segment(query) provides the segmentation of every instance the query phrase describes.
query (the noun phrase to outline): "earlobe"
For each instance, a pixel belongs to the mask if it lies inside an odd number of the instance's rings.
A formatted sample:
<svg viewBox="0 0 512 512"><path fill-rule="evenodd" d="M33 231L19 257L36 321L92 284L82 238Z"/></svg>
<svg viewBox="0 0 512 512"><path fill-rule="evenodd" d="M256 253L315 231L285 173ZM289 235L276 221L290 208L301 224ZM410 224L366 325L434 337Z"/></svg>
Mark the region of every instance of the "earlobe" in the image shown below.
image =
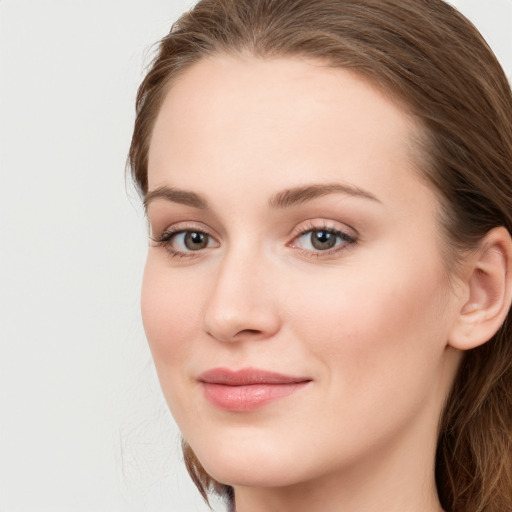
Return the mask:
<svg viewBox="0 0 512 512"><path fill-rule="evenodd" d="M449 345L460 350L468 350L476 347L490 340L502 325L508 313L512 298L512 241L509 233L503 226L493 229L483 238L479 248L468 260L464 285L467 289L457 318L449 337Z"/></svg>

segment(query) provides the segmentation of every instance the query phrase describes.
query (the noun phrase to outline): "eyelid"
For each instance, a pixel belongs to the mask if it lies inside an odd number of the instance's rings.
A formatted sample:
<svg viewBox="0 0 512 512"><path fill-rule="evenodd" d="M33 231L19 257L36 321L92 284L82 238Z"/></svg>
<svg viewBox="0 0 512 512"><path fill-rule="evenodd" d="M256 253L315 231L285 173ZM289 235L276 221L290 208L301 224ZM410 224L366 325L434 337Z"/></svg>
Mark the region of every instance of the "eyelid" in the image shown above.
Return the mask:
<svg viewBox="0 0 512 512"><path fill-rule="evenodd" d="M186 231L199 232L206 234L212 237L216 240L220 238L216 231L199 221L181 221L166 225L162 230L161 228L157 229L150 225L150 233L149 238L155 242L161 241L162 238L169 234L173 235L174 234ZM155 237L154 232L160 233Z"/></svg>
<svg viewBox="0 0 512 512"><path fill-rule="evenodd" d="M310 231L318 231L323 230L336 232L340 232L349 237L356 240L359 238L359 233L353 228L337 221L318 217L318 218L307 219L294 227L289 236L291 240Z"/></svg>

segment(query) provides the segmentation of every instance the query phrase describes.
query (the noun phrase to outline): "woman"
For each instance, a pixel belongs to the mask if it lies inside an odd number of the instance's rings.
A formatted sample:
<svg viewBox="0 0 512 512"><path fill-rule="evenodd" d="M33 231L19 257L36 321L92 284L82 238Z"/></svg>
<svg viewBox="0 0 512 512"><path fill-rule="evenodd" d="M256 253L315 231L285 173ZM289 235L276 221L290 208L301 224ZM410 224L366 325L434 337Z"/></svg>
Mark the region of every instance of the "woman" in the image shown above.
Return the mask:
<svg viewBox="0 0 512 512"><path fill-rule="evenodd" d="M181 18L160 44L159 52L140 88L129 162L146 207L151 238L142 292L143 321L164 394L183 435L185 462L201 493L218 492L238 511L400 511L501 512L512 509L512 344L509 333L511 296L512 228L512 95L498 62L474 27L442 0L203 0Z"/></svg>

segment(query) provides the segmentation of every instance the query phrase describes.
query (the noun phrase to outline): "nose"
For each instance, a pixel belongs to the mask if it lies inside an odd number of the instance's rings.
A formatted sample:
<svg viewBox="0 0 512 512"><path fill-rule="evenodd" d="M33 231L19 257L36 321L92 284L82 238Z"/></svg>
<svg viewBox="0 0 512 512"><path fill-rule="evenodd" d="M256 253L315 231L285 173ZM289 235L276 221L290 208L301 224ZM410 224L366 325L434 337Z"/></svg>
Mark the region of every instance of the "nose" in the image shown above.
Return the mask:
<svg viewBox="0 0 512 512"><path fill-rule="evenodd" d="M237 254L233 251L225 257L219 267L212 284L211 293L206 305L203 326L204 331L211 337L222 342L233 342L245 340L262 340L270 338L278 332L281 322L275 294L272 289L272 278L269 271L269 266L261 256L249 255L242 251Z"/></svg>

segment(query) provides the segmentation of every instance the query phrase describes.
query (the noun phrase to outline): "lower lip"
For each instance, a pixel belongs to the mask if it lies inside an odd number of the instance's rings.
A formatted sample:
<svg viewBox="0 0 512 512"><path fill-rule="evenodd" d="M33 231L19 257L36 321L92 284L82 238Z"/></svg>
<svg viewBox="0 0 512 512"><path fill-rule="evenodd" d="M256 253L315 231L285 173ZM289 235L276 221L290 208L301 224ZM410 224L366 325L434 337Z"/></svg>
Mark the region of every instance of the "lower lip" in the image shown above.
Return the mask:
<svg viewBox="0 0 512 512"><path fill-rule="evenodd" d="M280 384L261 384L233 386L209 383L203 383L203 386L206 398L215 406L226 411L239 412L253 411L270 403L293 394L307 385L309 381L304 382Z"/></svg>

